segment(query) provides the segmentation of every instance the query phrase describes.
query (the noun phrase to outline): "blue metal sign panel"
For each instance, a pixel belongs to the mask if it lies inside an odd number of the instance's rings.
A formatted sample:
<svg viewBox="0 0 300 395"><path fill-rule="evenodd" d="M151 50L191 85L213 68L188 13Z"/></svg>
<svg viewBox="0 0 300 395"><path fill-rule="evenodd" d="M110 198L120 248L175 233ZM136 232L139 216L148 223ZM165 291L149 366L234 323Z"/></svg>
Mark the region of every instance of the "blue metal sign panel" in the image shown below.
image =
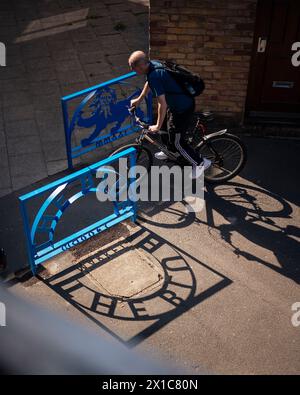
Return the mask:
<svg viewBox="0 0 300 395"><path fill-rule="evenodd" d="M73 159L123 137L138 131L140 129L131 123L128 110L131 99L136 98L141 92L142 89L132 84L131 80L138 77L134 71L127 74L100 84L64 97L61 100L64 122L67 155L69 168L73 169ZM152 111L151 94L149 94L143 106L137 110L137 115L146 122L151 122L152 118ZM76 108L71 112L70 107Z"/></svg>
<svg viewBox="0 0 300 395"><path fill-rule="evenodd" d="M128 158L130 166L133 170L136 162L136 150L133 148L129 148L111 157L105 159L62 178L31 192L19 197L20 204L24 225L30 265L33 273L35 275L37 265L54 256L96 235L108 228L130 217L134 222L136 218L136 203L129 198L125 201L113 200L113 213L101 219L97 218L96 222L60 239L55 238L56 228L60 220L69 207L74 203L92 193L96 193L97 190L95 176L99 170L105 175L112 171L110 166L121 158ZM131 172L130 178L128 182L134 190L135 184L135 179L134 172ZM28 206L32 203L33 209Z"/></svg>

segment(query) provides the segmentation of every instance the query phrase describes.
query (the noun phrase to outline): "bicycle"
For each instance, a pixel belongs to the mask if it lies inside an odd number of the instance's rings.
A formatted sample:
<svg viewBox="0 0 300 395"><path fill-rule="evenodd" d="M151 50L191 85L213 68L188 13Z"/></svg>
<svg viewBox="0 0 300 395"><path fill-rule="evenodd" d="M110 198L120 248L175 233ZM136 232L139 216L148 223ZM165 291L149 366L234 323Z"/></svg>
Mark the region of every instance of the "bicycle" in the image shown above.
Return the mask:
<svg viewBox="0 0 300 395"><path fill-rule="evenodd" d="M204 176L206 181L212 183L219 183L227 181L231 179L241 172L247 160L247 152L244 144L239 137L228 133L227 128L213 133L207 134L207 128L204 123L212 120L211 113L201 112L197 118L196 125L188 135L188 141L201 156L211 160L212 164L205 172ZM137 152L137 164L145 167L148 173L153 165L153 155L149 148L145 147L145 141L156 147L167 155L168 159L164 160L178 164L182 166L191 164L183 158L169 151L160 141L160 135L168 133L165 131L161 131L154 133L148 132L149 125L136 116L135 108L130 108L129 112L133 119L135 124L141 127L141 133L136 139L135 143L123 146L114 151L110 156L114 155L130 147L134 147Z"/></svg>

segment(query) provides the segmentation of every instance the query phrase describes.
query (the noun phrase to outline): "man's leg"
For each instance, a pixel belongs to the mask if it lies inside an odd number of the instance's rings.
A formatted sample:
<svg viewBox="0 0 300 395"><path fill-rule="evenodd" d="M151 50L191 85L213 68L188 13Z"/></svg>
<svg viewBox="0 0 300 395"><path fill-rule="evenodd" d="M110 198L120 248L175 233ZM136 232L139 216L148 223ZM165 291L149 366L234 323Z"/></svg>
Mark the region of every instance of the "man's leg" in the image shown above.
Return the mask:
<svg viewBox="0 0 300 395"><path fill-rule="evenodd" d="M163 144L169 149L170 144L169 133L167 134L161 134L160 136L162 144ZM168 126L167 122L169 115L169 110L167 110L167 113L162 126L161 130L164 131L168 131Z"/></svg>
<svg viewBox="0 0 300 395"><path fill-rule="evenodd" d="M194 107L192 107L184 113L171 113L168 119L168 129L170 138L179 154L185 158L189 162L194 166L199 166L203 160L201 156L186 142L185 137L189 123L194 112Z"/></svg>
<svg viewBox="0 0 300 395"><path fill-rule="evenodd" d="M174 138L171 136L169 128L169 120L171 116L169 109L168 108L167 113L164 122L161 129L162 131L166 131L168 133L162 134L160 135L161 141L163 145L165 145L170 152L175 153L177 152L177 150L174 143ZM160 152L155 153L155 157L160 160L163 160L168 158L166 154L164 152L160 151Z"/></svg>

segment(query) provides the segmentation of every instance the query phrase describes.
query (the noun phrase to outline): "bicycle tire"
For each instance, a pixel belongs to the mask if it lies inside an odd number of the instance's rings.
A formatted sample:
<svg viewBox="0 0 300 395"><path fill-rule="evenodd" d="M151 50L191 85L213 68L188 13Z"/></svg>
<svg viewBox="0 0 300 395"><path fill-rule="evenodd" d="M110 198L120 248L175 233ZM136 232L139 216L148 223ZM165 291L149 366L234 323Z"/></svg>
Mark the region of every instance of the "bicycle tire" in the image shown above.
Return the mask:
<svg viewBox="0 0 300 395"><path fill-rule="evenodd" d="M137 153L136 160L136 165L142 165L146 167L147 171L148 174L150 170L152 165L153 165L153 156L150 150L138 144L129 144L124 146L123 146L114 151L113 153L109 155L110 157L121 152L122 151L132 147L136 149ZM148 160L147 166L144 165L144 163L139 163L139 157L141 157L143 151L143 154L144 152L147 162Z"/></svg>
<svg viewBox="0 0 300 395"><path fill-rule="evenodd" d="M205 173L205 180L209 183L213 183L215 184L225 182L230 180L240 173L244 167L246 163L247 159L247 150L245 145L239 137L228 133L218 136L213 137L205 142L196 149L198 153L207 158L212 160L212 165ZM225 166L221 167L221 166L218 167L214 151L222 157L222 153L218 147L218 143L222 142L226 142L225 141L230 142L239 148L240 156L237 164L233 170L229 172L229 174L222 176L217 176L213 174L217 169L225 170ZM222 158L223 161L228 158Z"/></svg>

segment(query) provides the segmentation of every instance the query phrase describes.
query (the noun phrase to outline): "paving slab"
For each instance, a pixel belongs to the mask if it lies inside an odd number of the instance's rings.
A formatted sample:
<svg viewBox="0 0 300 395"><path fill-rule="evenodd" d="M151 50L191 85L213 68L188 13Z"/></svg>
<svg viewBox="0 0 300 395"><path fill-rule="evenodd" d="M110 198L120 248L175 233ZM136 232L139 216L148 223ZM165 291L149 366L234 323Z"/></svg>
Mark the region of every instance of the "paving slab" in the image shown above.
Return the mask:
<svg viewBox="0 0 300 395"><path fill-rule="evenodd" d="M41 149L41 144L40 139L33 135L33 136L22 137L21 139L17 137L9 137L7 140L7 146L8 154L10 157L15 156L17 156L25 154L27 155L36 153L40 153Z"/></svg>
<svg viewBox="0 0 300 395"><path fill-rule="evenodd" d="M7 122L5 132L6 130L6 137L9 138L15 138L22 139L27 137L28 136L39 136L36 122L33 118L28 120L22 121L17 121Z"/></svg>

